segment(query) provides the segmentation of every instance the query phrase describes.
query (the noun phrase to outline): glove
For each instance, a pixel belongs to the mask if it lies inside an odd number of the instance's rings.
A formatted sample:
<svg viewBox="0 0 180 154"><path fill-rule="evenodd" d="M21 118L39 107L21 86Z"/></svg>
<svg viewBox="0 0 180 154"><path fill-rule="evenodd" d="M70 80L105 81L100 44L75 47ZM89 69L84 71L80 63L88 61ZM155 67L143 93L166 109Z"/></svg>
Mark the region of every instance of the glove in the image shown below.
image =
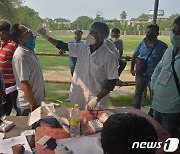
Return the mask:
<svg viewBox="0 0 180 154"><path fill-rule="evenodd" d="M48 40L49 38L49 37L46 33L46 29L42 28L40 28L36 30L44 39Z"/></svg>
<svg viewBox="0 0 180 154"><path fill-rule="evenodd" d="M95 109L98 103L99 102L97 97L96 97L92 99L91 99L87 106L88 111L89 110L91 110Z"/></svg>
<svg viewBox="0 0 180 154"><path fill-rule="evenodd" d="M73 151L69 149L65 146L64 146L61 144L60 146L59 144L55 150L55 154L73 154Z"/></svg>

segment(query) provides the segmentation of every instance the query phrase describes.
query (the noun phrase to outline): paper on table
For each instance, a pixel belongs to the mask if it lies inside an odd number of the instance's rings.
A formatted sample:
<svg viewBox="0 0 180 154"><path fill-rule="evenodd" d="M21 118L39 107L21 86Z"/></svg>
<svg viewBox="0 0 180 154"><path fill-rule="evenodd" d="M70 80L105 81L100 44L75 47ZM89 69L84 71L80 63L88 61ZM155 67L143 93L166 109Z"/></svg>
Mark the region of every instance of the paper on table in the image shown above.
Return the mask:
<svg viewBox="0 0 180 154"><path fill-rule="evenodd" d="M12 149L11 147L15 145L20 144L24 146L25 150L24 154L33 154L31 149L29 145L25 136L20 136L12 138L1 140L0 141L0 153L7 154L13 154Z"/></svg>
<svg viewBox="0 0 180 154"><path fill-rule="evenodd" d="M34 135L35 134L35 130L34 129L32 130L26 130L22 132L21 131L21 135L30 136L30 135Z"/></svg>
<svg viewBox="0 0 180 154"><path fill-rule="evenodd" d="M38 108L34 110L34 111L29 114L28 121L28 126L30 126L36 122L37 121L41 119L41 107L38 107Z"/></svg>
<svg viewBox="0 0 180 154"><path fill-rule="evenodd" d="M8 94L16 90L17 90L17 89L16 85L9 87L5 89L5 93Z"/></svg>
<svg viewBox="0 0 180 154"><path fill-rule="evenodd" d="M94 135L88 136L77 138L60 139L56 141L58 146L58 144L64 144L62 145L66 146L74 152L74 154L103 154L103 150L102 149L98 144L99 138L100 138L100 134L98 134Z"/></svg>

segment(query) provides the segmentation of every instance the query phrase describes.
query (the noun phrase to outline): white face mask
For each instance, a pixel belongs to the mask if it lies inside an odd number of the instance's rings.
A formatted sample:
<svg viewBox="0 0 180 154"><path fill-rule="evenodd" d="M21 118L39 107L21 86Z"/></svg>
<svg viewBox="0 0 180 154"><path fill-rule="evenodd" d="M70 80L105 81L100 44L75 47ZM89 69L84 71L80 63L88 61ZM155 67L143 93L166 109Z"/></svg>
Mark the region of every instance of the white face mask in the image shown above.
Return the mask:
<svg viewBox="0 0 180 154"><path fill-rule="evenodd" d="M92 35L88 34L88 36L86 38L86 42L88 45L92 45L95 44L96 40L95 39Z"/></svg>
<svg viewBox="0 0 180 154"><path fill-rule="evenodd" d="M117 42L118 40L118 38L112 38L111 39L113 42Z"/></svg>

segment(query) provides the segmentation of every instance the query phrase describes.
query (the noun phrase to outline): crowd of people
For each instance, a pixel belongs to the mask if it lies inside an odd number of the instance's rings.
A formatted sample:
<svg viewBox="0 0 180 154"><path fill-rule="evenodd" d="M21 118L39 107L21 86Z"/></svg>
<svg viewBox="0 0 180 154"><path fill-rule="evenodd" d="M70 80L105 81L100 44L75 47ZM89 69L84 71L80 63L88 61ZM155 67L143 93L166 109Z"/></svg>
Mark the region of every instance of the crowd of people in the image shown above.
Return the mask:
<svg viewBox="0 0 180 154"><path fill-rule="evenodd" d="M123 42L120 38L120 29L114 28L111 32L111 36L109 39L109 28L107 24L100 22L95 22L90 26L88 35L85 42L81 42L83 32L80 30L75 31L75 40L67 42L53 38L47 35L45 28L38 29L37 32L62 52L68 50L70 58L70 68L72 77L72 81L69 94L69 100L73 103L78 103L81 110L87 109L92 111L98 106L103 106L104 109L108 109L109 93L113 90L116 85L121 85L119 78L127 63L122 57L124 47ZM174 137L180 138L180 133L178 129L180 128L180 52L180 15L174 20L170 39L172 44L169 48L167 44L157 38L159 34L159 26L151 24L146 28L146 36L138 45L133 54L131 62L131 73L135 78L134 108L141 109L141 102L144 89L149 85L151 96L151 106L149 114L165 127ZM20 24L11 25L8 21L0 20L0 27L0 84L1 106L1 115L10 115L13 106L18 115L26 116L31 112L41 105L41 103L45 98L45 90L42 69L34 50L36 44L34 35L32 31L24 25ZM119 130L119 127L127 127L122 124L121 120L125 122L131 115L116 115L111 117L104 126L102 133L102 145L105 152L109 154L116 152L111 152L106 145L111 143L106 142L103 138L109 138L107 133L110 129ZM124 148L120 150L126 150L128 146L125 149L123 145L125 139L123 139L124 132L120 132L119 143L118 148ZM5 88L16 86L16 90L8 94L5 93ZM142 72L136 71L140 66L138 62L142 62L146 69ZM148 137L150 134L144 132L144 136L151 138L155 141L157 140L157 135L152 136ZM150 124L141 118L137 123L142 121L150 129ZM136 117L132 116L132 121L136 122ZM134 127L139 125L133 126L129 124L126 126ZM133 130L135 134L140 133ZM141 134L143 131L138 130ZM116 137L116 134L111 135Z"/></svg>

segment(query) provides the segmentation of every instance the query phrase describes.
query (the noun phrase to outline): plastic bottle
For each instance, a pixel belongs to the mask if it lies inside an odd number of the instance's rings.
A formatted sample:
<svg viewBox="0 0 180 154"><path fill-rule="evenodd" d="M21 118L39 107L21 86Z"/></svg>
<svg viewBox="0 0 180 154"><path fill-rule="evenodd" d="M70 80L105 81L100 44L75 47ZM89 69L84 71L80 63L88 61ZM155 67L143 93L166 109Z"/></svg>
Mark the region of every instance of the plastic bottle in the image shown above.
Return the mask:
<svg viewBox="0 0 180 154"><path fill-rule="evenodd" d="M75 107L73 108L72 109L70 117L70 136L73 137L80 137L80 111L78 107L78 104L75 104Z"/></svg>

